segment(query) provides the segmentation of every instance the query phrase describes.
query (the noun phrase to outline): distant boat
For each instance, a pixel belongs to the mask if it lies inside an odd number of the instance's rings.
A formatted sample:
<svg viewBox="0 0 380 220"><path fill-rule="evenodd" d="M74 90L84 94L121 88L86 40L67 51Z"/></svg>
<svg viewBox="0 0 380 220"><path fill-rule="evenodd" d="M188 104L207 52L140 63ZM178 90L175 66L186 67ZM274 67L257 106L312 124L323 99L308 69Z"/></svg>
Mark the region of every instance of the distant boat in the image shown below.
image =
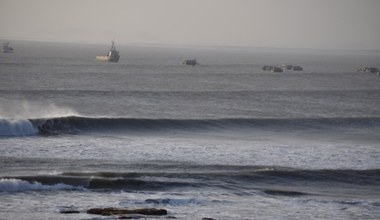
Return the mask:
<svg viewBox="0 0 380 220"><path fill-rule="evenodd" d="M193 59L189 60L185 60L183 63L183 65L189 65L194 66L199 64L196 59Z"/></svg>
<svg viewBox="0 0 380 220"><path fill-rule="evenodd" d="M2 52L5 53L12 53L13 52L13 48L9 46L9 42L5 42L7 43L3 43L2 48Z"/></svg>
<svg viewBox="0 0 380 220"><path fill-rule="evenodd" d="M282 64L281 67L288 70L292 70L293 66L293 65L286 64Z"/></svg>
<svg viewBox="0 0 380 220"><path fill-rule="evenodd" d="M299 66L292 65L288 64L282 64L281 66L283 69L297 71L302 71L303 69L303 67Z"/></svg>
<svg viewBox="0 0 380 220"><path fill-rule="evenodd" d="M374 67L362 67L358 69L359 72L363 72L378 73L380 70L378 68Z"/></svg>
<svg viewBox="0 0 380 220"><path fill-rule="evenodd" d="M120 57L119 52L118 50L117 52L115 45L114 46L114 41L110 42L112 43L111 48L107 55L105 56L96 56L96 59L101 61L112 62L118 62Z"/></svg>
<svg viewBox="0 0 380 220"><path fill-rule="evenodd" d="M301 71L304 69L300 66L293 66L293 71Z"/></svg>
<svg viewBox="0 0 380 220"><path fill-rule="evenodd" d="M283 69L279 67L275 66L270 66L266 65L262 67L262 70L266 71L275 72L283 72Z"/></svg>

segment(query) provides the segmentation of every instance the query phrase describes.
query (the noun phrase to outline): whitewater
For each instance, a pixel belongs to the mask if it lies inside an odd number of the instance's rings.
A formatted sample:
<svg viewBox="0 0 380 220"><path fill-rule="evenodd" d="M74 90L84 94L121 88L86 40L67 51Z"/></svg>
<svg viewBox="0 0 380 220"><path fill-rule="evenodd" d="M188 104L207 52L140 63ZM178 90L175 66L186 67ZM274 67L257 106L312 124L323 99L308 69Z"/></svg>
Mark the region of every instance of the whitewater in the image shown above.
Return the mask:
<svg viewBox="0 0 380 220"><path fill-rule="evenodd" d="M86 213L87 209L112 207L133 209L146 208L166 209L167 216L132 216L150 219L200 219L204 218L223 219L380 219L380 214L380 77L375 74L356 72L360 66L379 66L380 55L379 51L343 51L224 47L199 47L152 45L127 45L118 47L121 57L119 63L107 63L96 61L95 56L104 50L104 45L74 44L18 41L12 44L17 49L15 53L0 55L0 219L114 219L120 216L98 216ZM264 65L299 64L304 70L300 72L286 70L282 73L265 72L261 69ZM193 67L181 65L183 61L194 57L201 64ZM79 213L64 214L67 210Z"/></svg>

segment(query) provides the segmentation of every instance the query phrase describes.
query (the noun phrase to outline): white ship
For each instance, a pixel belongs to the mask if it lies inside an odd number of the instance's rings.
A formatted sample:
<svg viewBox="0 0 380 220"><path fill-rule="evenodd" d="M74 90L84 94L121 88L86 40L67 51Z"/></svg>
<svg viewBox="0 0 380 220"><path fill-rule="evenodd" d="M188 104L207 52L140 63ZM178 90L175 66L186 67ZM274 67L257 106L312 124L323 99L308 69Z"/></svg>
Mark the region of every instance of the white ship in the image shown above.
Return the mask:
<svg viewBox="0 0 380 220"><path fill-rule="evenodd" d="M96 56L96 59L101 61L112 62L118 62L120 57L119 52L118 50L117 52L115 45L114 46L114 41L112 41L111 49L110 50L107 55L103 56Z"/></svg>

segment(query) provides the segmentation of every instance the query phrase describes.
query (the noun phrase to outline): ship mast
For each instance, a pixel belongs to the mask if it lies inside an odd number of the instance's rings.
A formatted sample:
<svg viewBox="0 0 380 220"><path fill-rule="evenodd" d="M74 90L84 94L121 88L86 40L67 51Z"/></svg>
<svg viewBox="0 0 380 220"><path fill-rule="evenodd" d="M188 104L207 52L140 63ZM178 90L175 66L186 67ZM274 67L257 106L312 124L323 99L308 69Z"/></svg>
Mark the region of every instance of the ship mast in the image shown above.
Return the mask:
<svg viewBox="0 0 380 220"><path fill-rule="evenodd" d="M112 43L111 47L111 51L117 50L116 49L114 45L114 40L112 40L111 43Z"/></svg>

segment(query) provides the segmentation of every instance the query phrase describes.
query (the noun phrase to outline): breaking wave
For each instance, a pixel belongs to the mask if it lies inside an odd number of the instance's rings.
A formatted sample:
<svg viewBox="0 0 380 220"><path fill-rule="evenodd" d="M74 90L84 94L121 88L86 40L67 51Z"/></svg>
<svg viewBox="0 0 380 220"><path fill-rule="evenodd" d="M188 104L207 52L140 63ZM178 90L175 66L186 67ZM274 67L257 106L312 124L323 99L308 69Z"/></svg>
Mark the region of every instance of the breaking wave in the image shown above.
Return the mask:
<svg viewBox="0 0 380 220"><path fill-rule="evenodd" d="M3 178L1 179L0 180L0 192L14 192L31 191L35 191L46 190L50 191L55 190L72 190L81 188L82 187L78 187L61 183L57 183L52 185L44 185L36 181L30 182L24 180L12 178Z"/></svg>
<svg viewBox="0 0 380 220"><path fill-rule="evenodd" d="M142 190L145 191L164 191L182 187L191 188L221 188L225 190L237 191L242 190L260 190L264 193L272 195L291 196L299 196L308 195L308 192L300 192L292 190L286 190L272 189L274 182L276 186L301 186L312 185L318 188L322 188L326 186L337 186L346 185L371 187L377 190L380 183L380 170L376 169L368 170L306 170L268 167L266 170L261 167L232 166L220 170L216 169L209 170L210 167L205 166L202 171L198 169L192 171L180 172L164 172L159 170L144 172L70 172L54 175L46 175L3 177L0 181L0 192L10 192L32 190L68 190L79 189L117 191L121 190L128 191Z"/></svg>
<svg viewBox="0 0 380 220"><path fill-rule="evenodd" d="M42 134L46 135L57 134L76 134L82 132L105 132L109 131L144 132L184 131L189 132L219 131L224 130L230 131L243 129L250 130L254 129L274 131L293 130L332 129L341 129L380 128L380 117L360 118L266 118L232 118L210 119L157 119L135 118L97 118L69 116L71 117L63 117L38 119L20 120L15 121L9 120L0 120L0 136L16 136Z"/></svg>
<svg viewBox="0 0 380 220"><path fill-rule="evenodd" d="M33 125L31 121L24 119L0 119L0 136L27 136L34 135L38 133L38 129Z"/></svg>

